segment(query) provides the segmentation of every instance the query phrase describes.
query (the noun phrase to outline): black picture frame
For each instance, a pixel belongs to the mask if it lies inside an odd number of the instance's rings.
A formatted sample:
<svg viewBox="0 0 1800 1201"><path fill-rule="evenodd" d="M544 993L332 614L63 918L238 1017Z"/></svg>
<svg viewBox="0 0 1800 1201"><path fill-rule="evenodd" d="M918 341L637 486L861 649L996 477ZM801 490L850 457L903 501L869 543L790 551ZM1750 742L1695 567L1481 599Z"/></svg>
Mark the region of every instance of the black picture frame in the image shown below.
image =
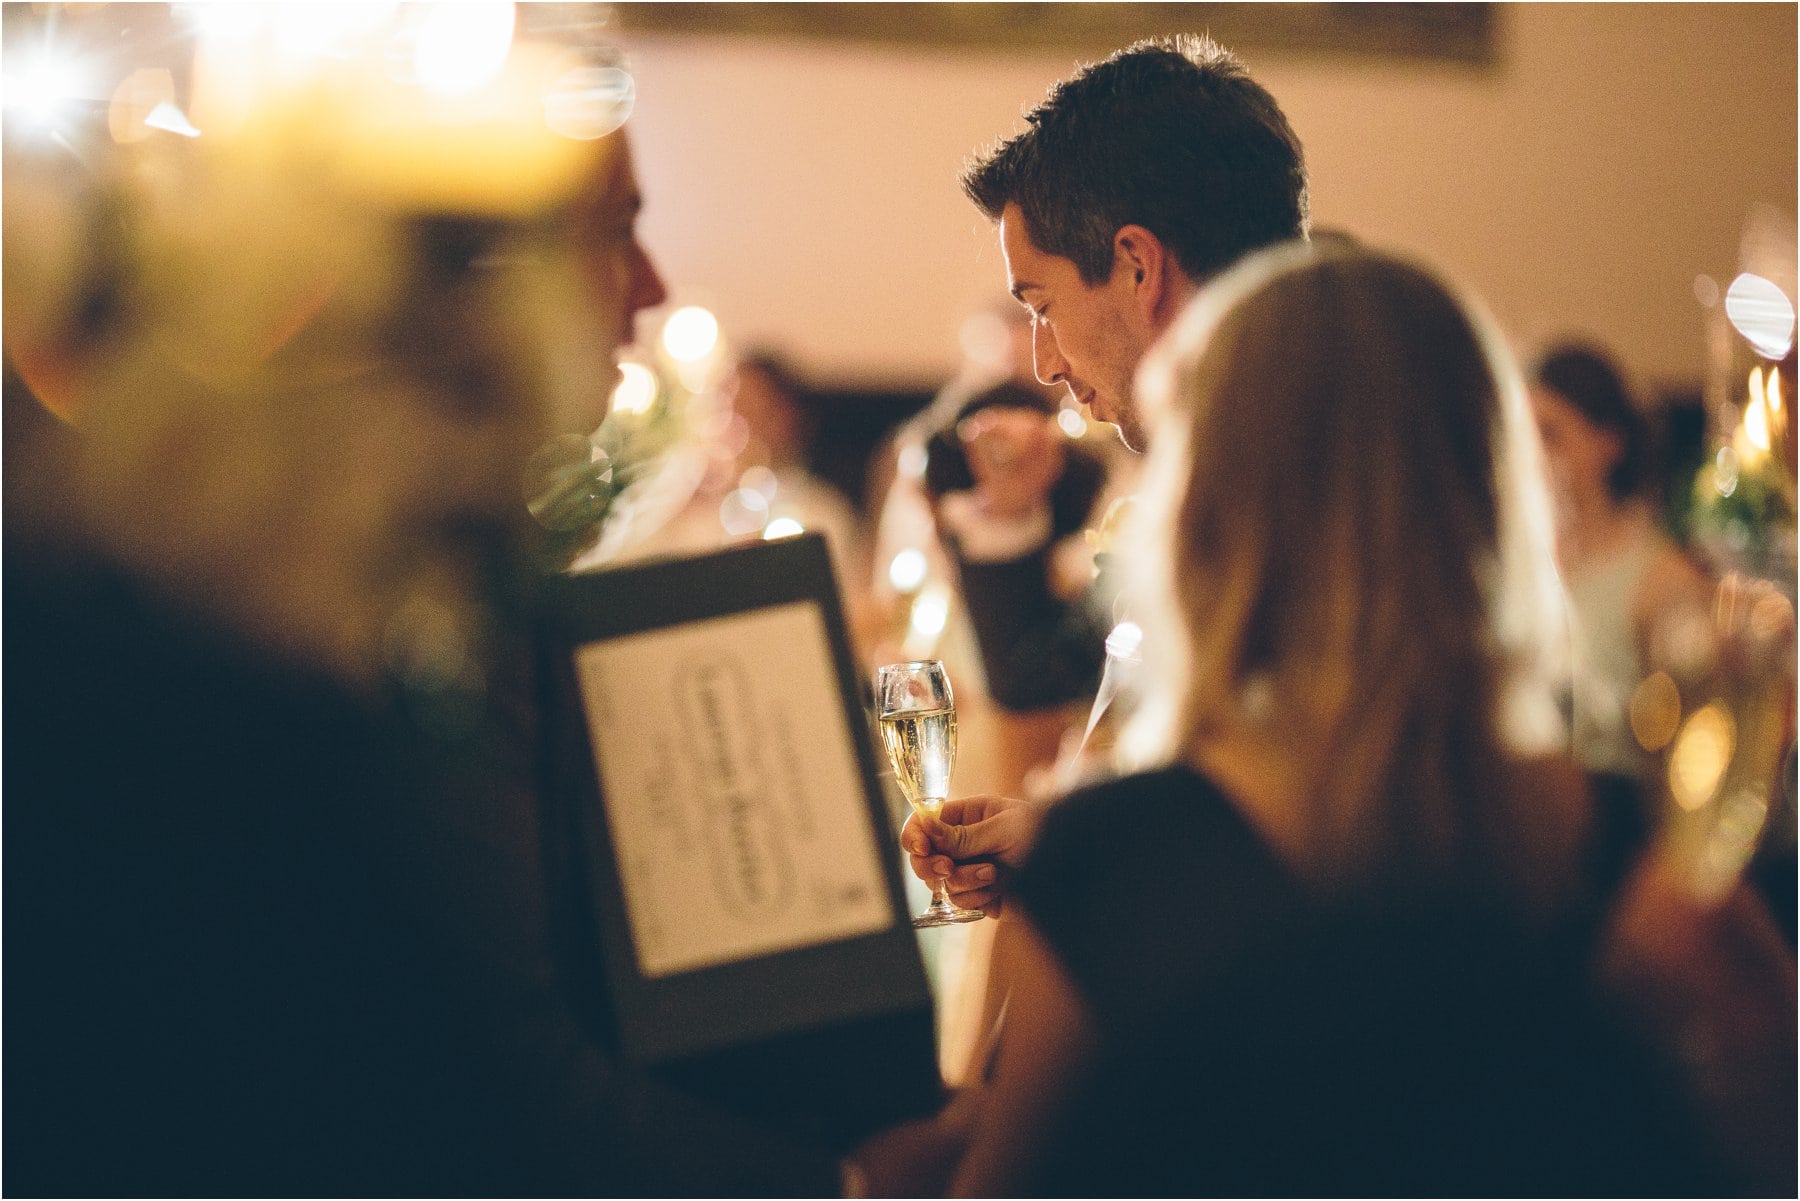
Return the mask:
<svg viewBox="0 0 1800 1201"><path fill-rule="evenodd" d="M931 992L916 936L909 924L893 821L878 783L873 742L835 578L822 535L810 533L694 557L650 560L548 580L538 620L540 677L545 685L542 732L543 781L564 841L573 849L575 926L585 932L589 993L584 1008L627 1062L656 1071L687 1089L830 1143L845 1144L883 1125L927 1112L940 1100ZM889 921L880 931L672 973L647 974L636 951L605 790L576 674L575 653L585 646L795 603L817 607L862 794L844 800L860 809L877 847Z"/></svg>

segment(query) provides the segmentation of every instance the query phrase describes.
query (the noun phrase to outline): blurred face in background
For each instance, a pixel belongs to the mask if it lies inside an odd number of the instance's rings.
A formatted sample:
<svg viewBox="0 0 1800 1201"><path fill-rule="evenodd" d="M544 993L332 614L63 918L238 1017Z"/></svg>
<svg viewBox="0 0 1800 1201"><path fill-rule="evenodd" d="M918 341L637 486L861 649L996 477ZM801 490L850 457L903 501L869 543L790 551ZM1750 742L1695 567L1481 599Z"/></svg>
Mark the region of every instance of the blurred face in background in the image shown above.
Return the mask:
<svg viewBox="0 0 1800 1201"><path fill-rule="evenodd" d="M1579 409L1554 390L1540 386L1530 388L1530 398L1544 452L1546 466L1558 505L1580 503L1607 496L1607 479L1623 451L1620 436L1589 421Z"/></svg>

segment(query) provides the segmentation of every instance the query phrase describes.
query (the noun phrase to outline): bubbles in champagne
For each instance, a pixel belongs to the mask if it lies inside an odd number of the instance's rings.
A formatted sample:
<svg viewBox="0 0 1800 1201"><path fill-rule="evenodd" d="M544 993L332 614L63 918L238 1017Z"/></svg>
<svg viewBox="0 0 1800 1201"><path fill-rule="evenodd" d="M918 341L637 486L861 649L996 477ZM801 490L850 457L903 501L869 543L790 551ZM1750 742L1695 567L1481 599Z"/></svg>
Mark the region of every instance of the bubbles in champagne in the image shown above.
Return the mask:
<svg viewBox="0 0 1800 1201"><path fill-rule="evenodd" d="M948 796L949 780L955 757L957 724L954 708L892 714L880 717L881 736L903 792L914 808L934 815Z"/></svg>

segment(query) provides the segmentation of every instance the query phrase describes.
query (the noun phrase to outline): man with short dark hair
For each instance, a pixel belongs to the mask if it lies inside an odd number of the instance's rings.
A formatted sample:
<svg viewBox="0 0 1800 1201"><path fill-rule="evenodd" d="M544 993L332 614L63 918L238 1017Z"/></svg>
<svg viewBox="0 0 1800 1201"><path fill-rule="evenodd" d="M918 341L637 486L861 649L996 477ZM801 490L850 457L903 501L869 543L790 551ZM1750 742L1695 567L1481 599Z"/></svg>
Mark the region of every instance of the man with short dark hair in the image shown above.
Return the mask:
<svg viewBox="0 0 1800 1201"><path fill-rule="evenodd" d="M1095 418L1115 425L1128 448L1142 451L1146 432L1130 391L1139 360L1205 281L1251 250L1307 234L1308 200L1303 148L1275 101L1232 54L1205 36L1183 35L1138 42L1060 82L1026 118L1027 127L966 168L964 191L998 227L1011 293L1032 313L1035 371L1041 382L1062 384ZM975 486L945 498L938 511L946 540L956 557L991 696L1007 710L1051 708L1092 693L1102 660L1108 605L1064 602L1051 589L1049 492L1058 479L1062 439L1037 415L1013 410L962 425ZM962 903L977 907L989 893L970 874ZM927 850L914 822L905 834L909 849ZM952 877L953 892L975 868L969 866ZM992 851L969 844L958 855Z"/></svg>

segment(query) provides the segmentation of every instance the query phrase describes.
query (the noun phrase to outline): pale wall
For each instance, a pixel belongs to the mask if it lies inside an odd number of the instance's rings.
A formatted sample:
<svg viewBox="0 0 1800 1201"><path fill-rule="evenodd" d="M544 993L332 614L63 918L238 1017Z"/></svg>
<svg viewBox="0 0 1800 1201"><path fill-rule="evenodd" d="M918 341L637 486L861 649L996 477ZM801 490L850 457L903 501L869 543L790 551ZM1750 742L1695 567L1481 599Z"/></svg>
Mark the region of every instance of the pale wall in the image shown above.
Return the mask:
<svg viewBox="0 0 1800 1201"><path fill-rule="evenodd" d="M1753 202L1777 205L1791 238L1796 199L1796 7L1790 4L1506 5L1500 16L1501 62L1489 70L1264 52L1244 56L1282 104L1308 150L1315 220L1424 255L1476 289L1522 345L1561 331L1587 331L1611 345L1641 383L1685 383L1701 376L1700 313L1692 283L1702 271L1727 281L1736 270L1741 226ZM1073 64L1068 54L928 50L806 41L637 35L623 38L640 89L633 134L648 205L642 229L678 297L711 305L736 341L770 341L790 349L809 373L836 381L926 384L954 368L960 314L1004 287L991 231L954 185L965 155L1018 127L1020 112Z"/></svg>

